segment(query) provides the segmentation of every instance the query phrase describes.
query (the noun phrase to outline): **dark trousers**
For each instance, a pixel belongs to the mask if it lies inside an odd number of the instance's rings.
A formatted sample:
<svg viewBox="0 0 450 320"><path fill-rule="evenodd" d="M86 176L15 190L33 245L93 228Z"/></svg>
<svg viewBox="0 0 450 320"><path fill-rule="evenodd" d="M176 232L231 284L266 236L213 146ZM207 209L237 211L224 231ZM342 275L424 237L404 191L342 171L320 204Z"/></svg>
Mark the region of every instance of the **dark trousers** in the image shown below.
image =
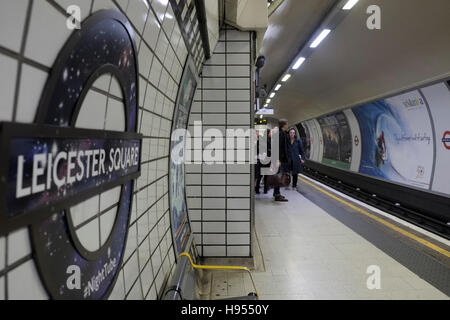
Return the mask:
<svg viewBox="0 0 450 320"><path fill-rule="evenodd" d="M267 192L268 191L267 176L264 176L260 174L257 178L256 183L256 189L259 190L261 182L261 180L264 180L264 192Z"/></svg>
<svg viewBox="0 0 450 320"><path fill-rule="evenodd" d="M292 184L293 188L296 188L297 187L298 179L298 174L293 172L292 175Z"/></svg>

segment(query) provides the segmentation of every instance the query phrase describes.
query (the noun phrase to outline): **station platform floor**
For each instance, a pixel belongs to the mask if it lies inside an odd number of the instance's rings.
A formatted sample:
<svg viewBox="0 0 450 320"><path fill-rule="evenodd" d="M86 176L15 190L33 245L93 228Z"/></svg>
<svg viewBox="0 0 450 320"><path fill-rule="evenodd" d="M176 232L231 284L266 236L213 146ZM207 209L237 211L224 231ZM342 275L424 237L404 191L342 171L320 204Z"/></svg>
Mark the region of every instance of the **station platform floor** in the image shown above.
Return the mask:
<svg viewBox="0 0 450 320"><path fill-rule="evenodd" d="M353 201L325 186L300 175L298 190L282 190L282 194L289 199L289 203L277 203L272 200L272 193L256 195L256 233L264 265L262 269L252 272L261 300L334 300L361 299L394 300L407 299L422 300L449 299L450 291L450 272L449 241L416 231L419 230L377 213L375 209ZM253 291L251 281L245 274L222 273L215 275L212 284L212 294L214 299L220 299L241 296ZM367 270L371 266L376 266L380 288L370 290L367 284L369 276L373 285L373 270Z"/></svg>

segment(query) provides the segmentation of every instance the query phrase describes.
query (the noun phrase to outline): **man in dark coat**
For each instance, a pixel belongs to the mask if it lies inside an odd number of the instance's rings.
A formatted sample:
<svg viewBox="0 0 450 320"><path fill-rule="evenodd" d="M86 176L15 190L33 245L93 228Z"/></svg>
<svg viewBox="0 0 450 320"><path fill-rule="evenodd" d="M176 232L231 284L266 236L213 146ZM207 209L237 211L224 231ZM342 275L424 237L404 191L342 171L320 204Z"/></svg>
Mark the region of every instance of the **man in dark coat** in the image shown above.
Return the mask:
<svg viewBox="0 0 450 320"><path fill-rule="evenodd" d="M298 181L298 174L303 173L303 165L306 159L306 154L304 150L302 141L296 137L296 130L293 128L289 130L289 141L288 146L290 157L290 169L292 173L293 188L296 189Z"/></svg>
<svg viewBox="0 0 450 320"><path fill-rule="evenodd" d="M289 146L288 145L289 141L288 134L288 121L285 119L281 119L279 122L279 134L278 132L279 138L279 163L277 163L278 169L279 167L279 172L289 172L290 155L288 151ZM274 187L274 195L275 201L282 202L286 202L289 200L280 194L280 187Z"/></svg>

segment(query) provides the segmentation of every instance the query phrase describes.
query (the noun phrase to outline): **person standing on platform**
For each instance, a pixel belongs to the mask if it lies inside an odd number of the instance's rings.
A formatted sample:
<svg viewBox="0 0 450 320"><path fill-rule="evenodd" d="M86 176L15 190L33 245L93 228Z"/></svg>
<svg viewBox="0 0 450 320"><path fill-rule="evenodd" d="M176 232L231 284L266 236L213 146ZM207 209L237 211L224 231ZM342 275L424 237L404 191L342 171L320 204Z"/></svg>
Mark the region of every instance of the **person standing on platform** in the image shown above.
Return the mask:
<svg viewBox="0 0 450 320"><path fill-rule="evenodd" d="M289 166L292 174L292 189L296 189L298 181L298 175L303 172L303 166L305 162L306 158L306 154L304 150L303 144L301 140L297 138L295 129L291 128L289 131L289 135L288 152L290 155L290 162Z"/></svg>
<svg viewBox="0 0 450 320"><path fill-rule="evenodd" d="M279 122L278 132L279 140L279 162L276 164L278 168L278 173L289 172L290 154L288 150L289 146L288 147L289 141L288 130L289 126L288 125L288 121L282 118ZM280 187L274 187L274 195L275 201L280 202L288 202L288 199L281 195L280 191Z"/></svg>

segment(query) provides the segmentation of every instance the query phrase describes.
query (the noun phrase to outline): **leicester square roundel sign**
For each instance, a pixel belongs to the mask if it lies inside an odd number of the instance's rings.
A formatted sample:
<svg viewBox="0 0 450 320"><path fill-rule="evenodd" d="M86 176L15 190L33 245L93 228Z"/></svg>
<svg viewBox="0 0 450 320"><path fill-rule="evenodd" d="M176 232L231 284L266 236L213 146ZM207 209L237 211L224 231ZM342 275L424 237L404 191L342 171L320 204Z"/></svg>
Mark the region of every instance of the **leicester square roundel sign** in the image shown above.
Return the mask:
<svg viewBox="0 0 450 320"><path fill-rule="evenodd" d="M105 299L111 293L118 275L125 248L130 215L134 181L140 174L141 135L137 134L138 94L138 63L133 31L125 16L114 10L104 10L96 13L84 21L80 30L75 31L58 56L42 95L34 124L1 123L1 187L0 236L28 226L33 249L33 257L45 288L52 299ZM121 88L125 113L125 128L124 132L79 129L75 126L83 101L95 81L105 74L115 76ZM87 250L74 229L72 207L113 189L119 190L116 215L111 224L109 236L103 241L98 250Z"/></svg>

